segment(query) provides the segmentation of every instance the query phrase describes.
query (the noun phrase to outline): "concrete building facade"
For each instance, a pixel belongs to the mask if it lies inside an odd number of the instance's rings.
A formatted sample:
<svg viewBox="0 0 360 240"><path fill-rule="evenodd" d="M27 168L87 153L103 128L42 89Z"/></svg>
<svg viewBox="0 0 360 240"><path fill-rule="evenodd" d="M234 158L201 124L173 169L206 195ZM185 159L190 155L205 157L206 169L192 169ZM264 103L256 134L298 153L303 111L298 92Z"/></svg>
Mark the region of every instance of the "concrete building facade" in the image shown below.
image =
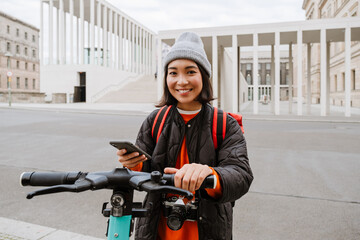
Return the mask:
<svg viewBox="0 0 360 240"><path fill-rule="evenodd" d="M345 106L345 88L346 84L345 75L346 70L345 59L345 43L342 41L337 41L334 39L330 39L327 42L326 50L329 57L327 64L329 69L327 73L328 77L329 85L327 90L329 95L329 101L331 105L341 106ZM306 18L307 20L316 19L345 18L357 18L360 14L360 1L356 0L303 0L303 9L305 10ZM360 41L351 41L350 48L351 65L350 66L350 106L355 107L360 107ZM310 70L311 80L311 103L320 103L320 83L321 79L320 60L321 53L320 44L314 44L306 46L311 49L311 66Z"/></svg>
<svg viewBox="0 0 360 240"><path fill-rule="evenodd" d="M56 93L65 93L67 97L67 102L97 102L109 92L119 89L128 82L145 75L155 75L155 33L146 27L107 2L103 0L41 0L41 41L40 45L41 51L41 75L43 79L41 83L41 90L45 91L50 98Z"/></svg>
<svg viewBox="0 0 360 240"><path fill-rule="evenodd" d="M0 12L0 95L1 93L0 101L8 101L8 93L10 88L12 95L12 101L17 102L43 102L43 94L40 93L39 56L39 29L11 16L4 13ZM12 73L11 79L7 75L8 71Z"/></svg>

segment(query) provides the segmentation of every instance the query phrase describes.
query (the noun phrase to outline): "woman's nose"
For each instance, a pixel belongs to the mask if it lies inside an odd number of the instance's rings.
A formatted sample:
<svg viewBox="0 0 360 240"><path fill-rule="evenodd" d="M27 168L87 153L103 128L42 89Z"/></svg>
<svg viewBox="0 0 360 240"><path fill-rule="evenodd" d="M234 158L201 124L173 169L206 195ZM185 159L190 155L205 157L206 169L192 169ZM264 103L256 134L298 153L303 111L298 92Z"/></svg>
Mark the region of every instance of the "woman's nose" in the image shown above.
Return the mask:
<svg viewBox="0 0 360 240"><path fill-rule="evenodd" d="M180 73L177 84L181 85L185 85L188 84L188 79L187 81L186 75L185 77L182 73L181 75Z"/></svg>

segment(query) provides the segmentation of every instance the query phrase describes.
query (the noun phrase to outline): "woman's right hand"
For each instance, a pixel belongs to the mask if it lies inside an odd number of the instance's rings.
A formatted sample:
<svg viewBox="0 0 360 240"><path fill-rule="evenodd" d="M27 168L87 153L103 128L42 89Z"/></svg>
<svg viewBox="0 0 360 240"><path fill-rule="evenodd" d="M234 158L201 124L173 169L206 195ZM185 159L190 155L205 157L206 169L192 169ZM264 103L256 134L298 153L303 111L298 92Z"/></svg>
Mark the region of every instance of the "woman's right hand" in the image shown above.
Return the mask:
<svg viewBox="0 0 360 240"><path fill-rule="evenodd" d="M142 154L140 157L138 152L134 152L129 154L125 154L127 153L126 149L119 149L116 154L120 157L119 158L118 161L125 167L129 168L133 168L139 164L140 163L147 160L147 159L144 154L143 156Z"/></svg>

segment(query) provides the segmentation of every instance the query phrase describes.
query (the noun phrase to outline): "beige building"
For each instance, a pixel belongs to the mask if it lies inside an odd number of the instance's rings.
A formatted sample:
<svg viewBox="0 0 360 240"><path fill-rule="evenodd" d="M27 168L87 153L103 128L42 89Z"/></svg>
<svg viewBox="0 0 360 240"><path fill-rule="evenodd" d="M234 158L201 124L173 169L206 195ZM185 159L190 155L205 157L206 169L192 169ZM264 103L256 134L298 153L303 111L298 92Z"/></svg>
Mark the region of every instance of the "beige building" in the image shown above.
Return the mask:
<svg viewBox="0 0 360 240"><path fill-rule="evenodd" d="M44 95L40 93L39 59L39 52L38 48L39 44L39 29L4 13L0 12L0 102L8 101L9 86L11 90L12 98L12 102L44 102ZM7 73L12 72L11 78L8 78Z"/></svg>
<svg viewBox="0 0 360 240"><path fill-rule="evenodd" d="M329 101L331 105L344 106L345 102L345 43L342 41L338 41L334 38L328 40L326 50L330 60L327 62L328 70L328 83L327 91L330 97ZM303 0L303 7L307 20L316 19L339 18L348 18L360 16L359 7L360 1L356 0ZM350 105L353 107L360 107L360 41L351 41L351 53L350 78L351 82L350 86L351 92L351 96ZM320 71L320 57L321 55L320 44L315 43L309 46L311 49L311 90L311 99L312 103L320 103L320 80L321 76Z"/></svg>

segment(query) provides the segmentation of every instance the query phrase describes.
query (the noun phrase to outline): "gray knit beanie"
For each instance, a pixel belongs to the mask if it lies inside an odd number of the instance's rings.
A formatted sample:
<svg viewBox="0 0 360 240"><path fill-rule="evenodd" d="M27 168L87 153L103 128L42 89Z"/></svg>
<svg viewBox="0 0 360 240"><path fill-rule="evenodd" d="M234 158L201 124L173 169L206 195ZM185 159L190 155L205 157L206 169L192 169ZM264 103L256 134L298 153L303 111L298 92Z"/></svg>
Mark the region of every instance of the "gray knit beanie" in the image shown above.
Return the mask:
<svg viewBox="0 0 360 240"><path fill-rule="evenodd" d="M189 59L194 61L199 64L203 67L210 78L211 76L211 66L207 58L201 38L196 34L192 32L183 32L177 39L175 43L170 50L164 59L164 67L165 71L170 62L177 59Z"/></svg>

